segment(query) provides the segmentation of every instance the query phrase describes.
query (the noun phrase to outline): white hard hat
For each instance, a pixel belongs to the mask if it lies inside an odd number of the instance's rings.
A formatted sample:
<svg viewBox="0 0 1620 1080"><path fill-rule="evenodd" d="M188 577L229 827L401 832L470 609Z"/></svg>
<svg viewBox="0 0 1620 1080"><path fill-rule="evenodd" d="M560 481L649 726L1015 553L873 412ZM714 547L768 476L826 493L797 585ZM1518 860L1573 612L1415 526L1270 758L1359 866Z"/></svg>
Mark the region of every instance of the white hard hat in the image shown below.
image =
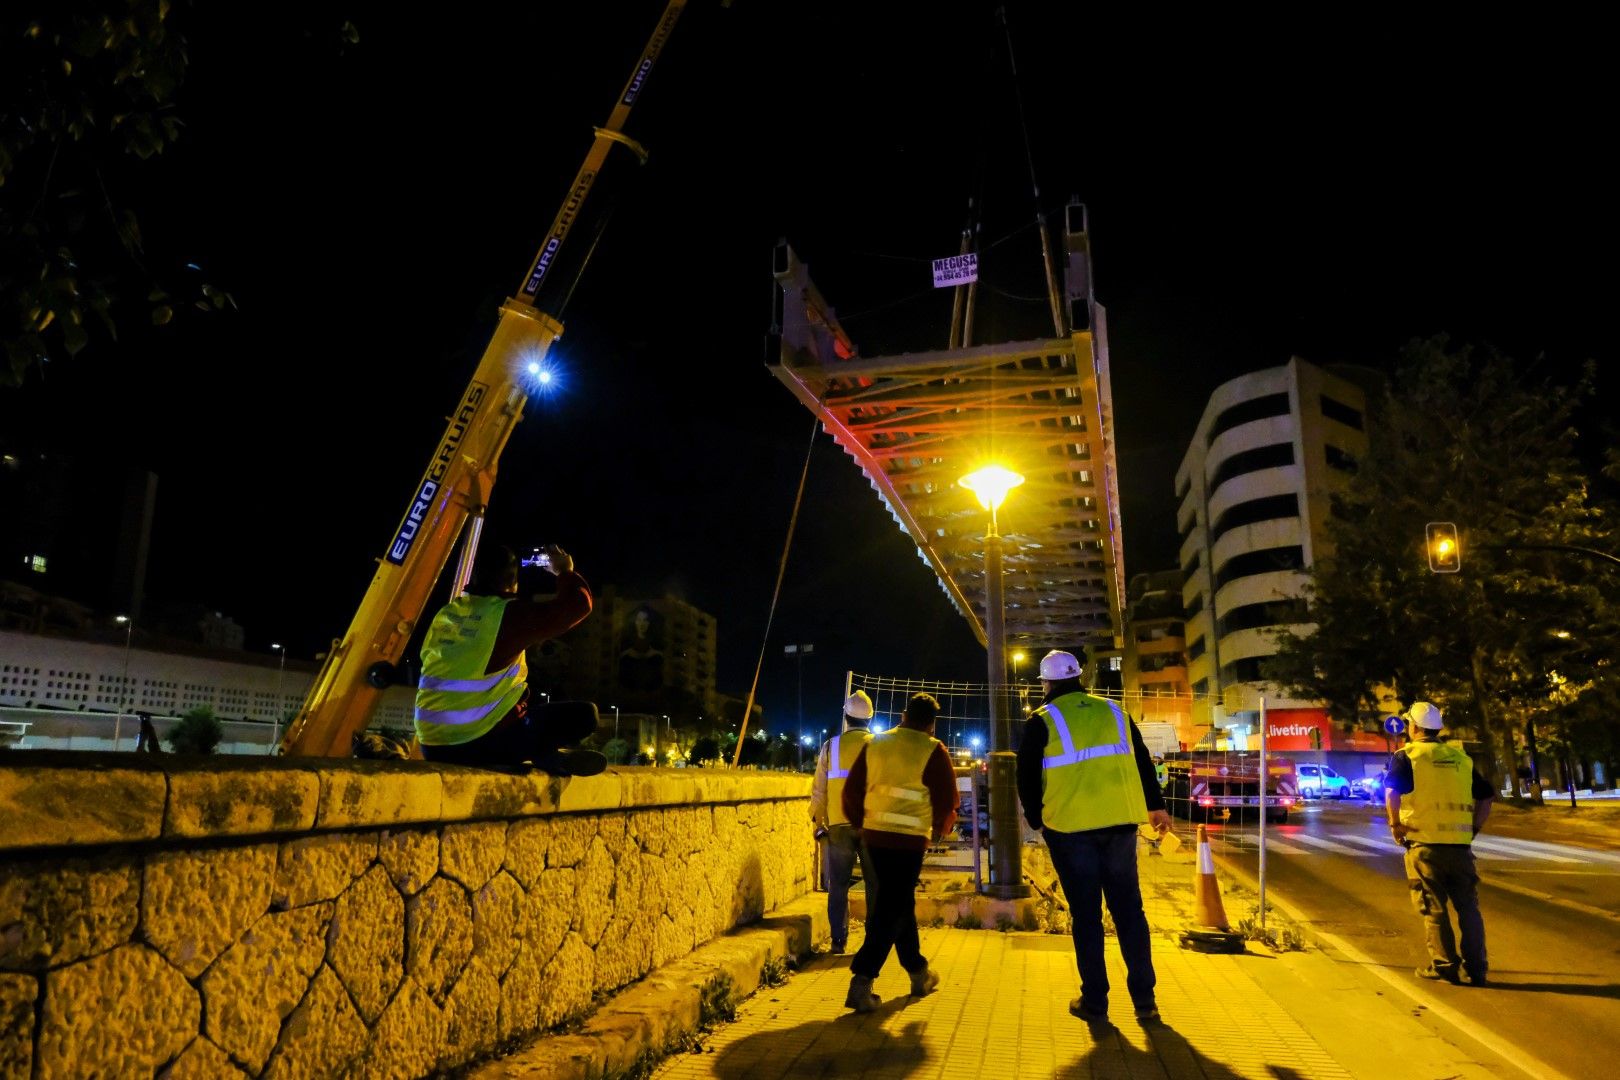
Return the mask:
<svg viewBox="0 0 1620 1080"><path fill-rule="evenodd" d="M1417 701L1407 711L1405 716L1414 725L1428 730L1437 731L1443 727L1442 714L1440 709L1428 702Z"/></svg>
<svg viewBox="0 0 1620 1080"><path fill-rule="evenodd" d="M869 720L874 714L873 702L863 690L857 690L847 698L844 704L844 714L852 719Z"/></svg>
<svg viewBox="0 0 1620 1080"><path fill-rule="evenodd" d="M1081 677L1081 667L1075 656L1068 652L1053 650L1040 660L1039 673L1041 679L1055 681Z"/></svg>

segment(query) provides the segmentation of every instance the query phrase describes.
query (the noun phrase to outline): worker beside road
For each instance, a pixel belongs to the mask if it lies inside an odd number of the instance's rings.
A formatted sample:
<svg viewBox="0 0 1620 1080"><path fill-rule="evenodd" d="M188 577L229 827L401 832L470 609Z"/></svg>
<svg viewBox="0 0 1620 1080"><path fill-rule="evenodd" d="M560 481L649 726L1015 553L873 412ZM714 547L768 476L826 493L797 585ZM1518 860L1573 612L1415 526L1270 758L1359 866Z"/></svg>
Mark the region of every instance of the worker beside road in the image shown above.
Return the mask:
<svg viewBox="0 0 1620 1080"><path fill-rule="evenodd" d="M1117 703L1082 692L1080 665L1073 654L1054 650L1041 659L1039 670L1045 703L1031 712L1017 754L1018 788L1026 819L1032 828L1042 831L1070 911L1081 986L1080 996L1069 1004L1069 1012L1090 1023L1106 1023L1109 986L1104 957L1103 900L1112 917L1127 970L1127 987L1139 1022L1158 1022L1150 932L1143 907L1136 861L1138 825L1149 822L1160 836L1171 827L1153 761L1139 730Z"/></svg>
<svg viewBox="0 0 1620 1080"><path fill-rule="evenodd" d="M431 761L481 766L514 767L526 763L554 775L594 775L606 768L605 756L592 750L566 748L597 730L597 707L591 702L561 702L530 706L526 650L562 634L588 617L593 603L587 583L574 571L572 558L558 546L548 547L549 567L557 580L557 596L546 601L518 599L519 560L509 548L491 544L481 550L464 594L451 600L433 617L421 649L422 671L415 702L415 729L424 757Z"/></svg>
<svg viewBox="0 0 1620 1080"><path fill-rule="evenodd" d="M881 1001L871 989L892 948L910 977L910 994L918 998L937 988L940 979L921 954L914 896L929 843L941 839L954 822L957 799L954 769L943 744L932 736L940 704L933 696L920 692L909 700L900 727L871 738L852 763L842 796L844 814L861 835L868 904L864 941L851 963L852 978L845 1005L859 1013L872 1012Z"/></svg>
<svg viewBox="0 0 1620 1080"><path fill-rule="evenodd" d="M871 738L868 727L874 713L873 703L865 691L857 690L844 702L844 730L824 743L819 754L811 796L810 815L823 849L824 880L828 893L828 912L832 954L842 954L846 948L848 928L848 897L853 871L860 854L860 834L843 810L843 792L850 769ZM870 881L870 870L862 863L863 876Z"/></svg>
<svg viewBox="0 0 1620 1080"><path fill-rule="evenodd" d="M1393 755L1386 780L1385 803L1391 834L1406 848L1405 867L1413 904L1424 920L1430 963L1415 972L1421 978L1459 983L1465 972L1471 985L1486 986L1488 966L1484 927L1477 896L1478 877L1470 844L1488 818L1495 790L1474 768L1468 754L1439 735L1443 725L1442 711L1429 702L1416 701L1405 714L1410 742ZM1461 940L1460 957L1447 906L1455 907Z"/></svg>

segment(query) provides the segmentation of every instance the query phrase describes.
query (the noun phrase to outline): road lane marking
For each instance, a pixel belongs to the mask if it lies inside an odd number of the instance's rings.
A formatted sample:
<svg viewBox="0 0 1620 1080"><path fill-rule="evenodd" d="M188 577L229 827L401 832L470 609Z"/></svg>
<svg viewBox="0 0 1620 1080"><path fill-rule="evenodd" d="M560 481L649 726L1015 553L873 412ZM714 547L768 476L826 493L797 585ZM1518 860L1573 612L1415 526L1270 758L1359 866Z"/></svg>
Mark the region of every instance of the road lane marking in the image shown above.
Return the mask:
<svg viewBox="0 0 1620 1080"><path fill-rule="evenodd" d="M1334 837L1339 840L1365 845L1381 854L1390 855L1404 855L1404 849L1394 843L1376 838L1354 834L1334 833Z"/></svg>
<svg viewBox="0 0 1620 1080"><path fill-rule="evenodd" d="M1543 846L1526 842L1506 840L1495 836L1477 836L1473 841L1475 849L1495 853L1498 857L1517 858L1531 857L1559 863L1578 864L1584 860L1553 853L1543 850Z"/></svg>
<svg viewBox="0 0 1620 1080"><path fill-rule="evenodd" d="M1538 856L1556 861L1587 862L1604 862L1620 864L1620 854L1547 841L1535 841L1486 833L1482 838L1499 844L1521 848L1528 851L1558 853L1554 854L1542 854Z"/></svg>
<svg viewBox="0 0 1620 1080"><path fill-rule="evenodd" d="M1485 1047L1511 1067L1516 1067L1539 1080L1574 1080L1566 1074L1555 1069L1494 1034L1482 1024L1441 1001L1436 997L1396 975L1346 940L1312 925L1312 921L1302 910L1279 895L1274 888L1270 892L1270 902L1318 941L1328 944L1366 972L1376 977L1454 1028L1463 1036ZM1226 870L1252 891L1258 891L1257 881L1246 871L1226 861Z"/></svg>
<svg viewBox="0 0 1620 1080"><path fill-rule="evenodd" d="M1302 832L1291 836L1290 840L1297 841L1337 853L1349 855L1355 857L1368 857L1368 853L1364 850L1347 846L1336 842L1309 835Z"/></svg>

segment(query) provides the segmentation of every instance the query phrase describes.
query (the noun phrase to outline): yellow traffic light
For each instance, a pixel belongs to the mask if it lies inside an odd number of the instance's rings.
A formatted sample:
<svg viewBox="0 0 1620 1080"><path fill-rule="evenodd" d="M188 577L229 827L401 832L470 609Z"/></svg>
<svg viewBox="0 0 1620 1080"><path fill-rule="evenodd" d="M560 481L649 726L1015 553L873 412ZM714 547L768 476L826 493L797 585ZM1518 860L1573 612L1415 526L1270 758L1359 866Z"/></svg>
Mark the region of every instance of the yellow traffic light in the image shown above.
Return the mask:
<svg viewBox="0 0 1620 1080"><path fill-rule="evenodd" d="M1426 527L1428 561L1431 572L1440 573L1458 573L1461 568L1461 550L1457 527L1451 522L1430 522Z"/></svg>

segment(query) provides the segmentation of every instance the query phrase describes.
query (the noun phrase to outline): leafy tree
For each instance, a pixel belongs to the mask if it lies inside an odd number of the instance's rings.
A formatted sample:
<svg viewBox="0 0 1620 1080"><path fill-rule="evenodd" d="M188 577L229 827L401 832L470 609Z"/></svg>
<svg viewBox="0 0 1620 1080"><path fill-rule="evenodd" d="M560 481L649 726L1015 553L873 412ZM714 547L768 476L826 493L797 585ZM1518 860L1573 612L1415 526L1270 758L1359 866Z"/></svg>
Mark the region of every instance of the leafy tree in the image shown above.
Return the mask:
<svg viewBox="0 0 1620 1080"><path fill-rule="evenodd" d="M629 742L621 738L612 738L602 748L602 752L610 764L619 765L625 764L630 760L631 752L631 747Z"/></svg>
<svg viewBox="0 0 1620 1080"><path fill-rule="evenodd" d="M690 763L698 765L719 759L721 751L718 740L713 735L705 735L698 738L693 745L688 757Z"/></svg>
<svg viewBox="0 0 1620 1080"><path fill-rule="evenodd" d="M223 737L222 725L208 706L190 709L170 731L169 742L171 751L178 753L203 754L212 754Z"/></svg>
<svg viewBox="0 0 1620 1080"><path fill-rule="evenodd" d="M1519 787L1513 761L1526 719L1547 710L1555 685L1575 685L1593 693L1612 676L1597 660L1614 654L1612 588L1573 553L1540 549L1557 545L1613 549L1613 520L1589 491L1589 480L1577 458L1573 420L1590 380L1572 388L1525 383L1508 358L1435 339L1410 344L1389 390L1375 406L1369 450L1348 490L1334 500L1326 551L1318 554L1312 574L1308 636L1279 633L1280 650L1266 674L1296 694L1322 699L1336 718L1352 721L1374 711L1377 686L1394 687L1404 703L1423 698L1442 704L1451 722L1474 729L1484 753L1481 766ZM1425 523L1436 520L1457 522L1462 538L1463 570L1455 575L1430 573L1425 550ZM1603 642L1573 640L1570 626L1606 625Z"/></svg>

